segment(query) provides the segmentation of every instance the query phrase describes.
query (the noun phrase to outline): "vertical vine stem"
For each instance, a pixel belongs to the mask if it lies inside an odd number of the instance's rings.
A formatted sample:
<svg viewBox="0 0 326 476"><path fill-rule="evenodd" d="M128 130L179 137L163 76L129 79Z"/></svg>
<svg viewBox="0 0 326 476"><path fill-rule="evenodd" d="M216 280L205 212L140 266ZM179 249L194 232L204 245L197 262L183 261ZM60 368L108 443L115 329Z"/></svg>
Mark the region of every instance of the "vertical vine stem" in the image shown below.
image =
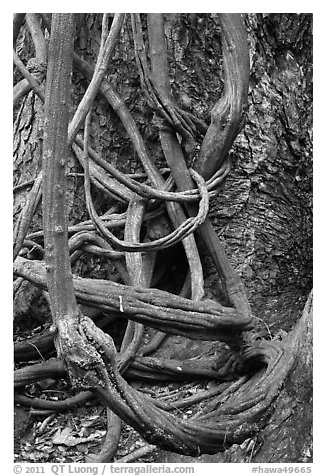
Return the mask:
<svg viewBox="0 0 326 476"><path fill-rule="evenodd" d="M68 316L77 316L78 310L73 285L68 246L67 219L67 202L66 198L67 182L68 136L70 81L72 69L73 42L75 29L74 14L53 14L52 29L50 42L46 84L43 159L42 167L43 171L43 220L45 251L45 259L47 270L47 279L53 320L57 327Z"/></svg>
<svg viewBox="0 0 326 476"><path fill-rule="evenodd" d="M150 52L153 78L154 86L166 96L170 98L171 95L168 75L166 47L163 26L163 19L162 14L148 14L148 30L150 45ZM183 154L179 143L176 137L175 132L166 130L160 130L160 139L165 157L178 186L180 186L176 177L183 175L186 181L186 187L182 190L192 188L192 181L187 170L186 166L182 166L184 162ZM192 235L188 237L188 242L185 250L189 265L191 282L192 296L193 300L200 300L204 294L204 284L203 271L197 245L194 236ZM177 171L181 163L182 170Z"/></svg>
<svg viewBox="0 0 326 476"><path fill-rule="evenodd" d="M121 420L109 407L106 408L107 420L107 430L105 439L100 452L92 457L88 457L88 462L102 463L103 462L109 462L116 452L119 443L122 425ZM91 103L90 108L85 118L84 139L85 171L86 169L85 178L85 191L90 190L89 164L88 149L91 119ZM124 267L124 266L121 262L117 267L118 270L120 268L122 277L128 274ZM103 25L106 21L106 15L103 16ZM108 242L106 245L109 249L112 249ZM103 41L103 33L102 35L102 43Z"/></svg>
<svg viewBox="0 0 326 476"><path fill-rule="evenodd" d="M156 252L148 252L144 254L137 252L126 252L126 264L132 286L141 286L145 288L149 288L151 283L156 256ZM129 320L121 348L119 359L119 372L125 369L135 356L142 342L144 331L144 326L133 322ZM128 206L126 218L125 233L125 239L131 241L139 241L141 229L146 202L135 194Z"/></svg>
<svg viewBox="0 0 326 476"><path fill-rule="evenodd" d="M98 91L101 83L107 71L108 65L114 49L124 18L124 14L120 14L116 13L114 17L109 34L106 26L107 18L106 13L103 18L103 25L100 50L98 56L92 79L81 101L69 126L69 144L71 145L77 133L79 128L83 122Z"/></svg>
<svg viewBox="0 0 326 476"><path fill-rule="evenodd" d="M223 150L223 160L236 135L234 131L239 131L239 124L248 86L245 75L247 62L248 48L244 27L241 15L225 14L222 16L223 32L224 36L223 45L224 63L228 61L228 55L232 55L232 66L226 66L227 90L225 94L228 101L227 111L233 111L236 116L227 119L231 122L232 127L225 130L221 140L225 140L222 147L219 136L215 133L218 125L213 121L206 135L206 140L215 151ZM242 313L248 316L251 311L241 282L237 274L232 267L208 217L197 231L205 244L219 272L231 303ZM167 98L171 100L171 94L167 71L168 66L164 31L163 14L148 14L148 31L150 44L153 79L156 86ZM178 188L182 191L193 188L193 184L186 165L180 145L174 132L162 130L160 136L163 150ZM211 166L205 159L205 154L196 165L196 169L205 177L212 175L209 171ZM212 117L216 119L223 108L221 104L217 102ZM240 93L236 87L230 85L233 76L241 84ZM213 173L222 165L220 154L219 160L214 162L215 166ZM194 207L190 205L186 207L192 216L195 212ZM239 62L242 66L238 75L237 68ZM244 59L239 57L242 51ZM248 80L249 78L249 62L248 64ZM236 33L239 26L240 34ZM230 48L234 44L235 50Z"/></svg>
<svg viewBox="0 0 326 476"><path fill-rule="evenodd" d="M221 166L225 158L241 128L242 123L247 102L250 69L249 60L249 52L247 35L241 14L237 14L221 13L220 18L222 35L223 67L224 87L222 96L217 102L211 112L211 123L202 143L199 155L195 163L195 169L206 179L211 177Z"/></svg>
<svg viewBox="0 0 326 476"><path fill-rule="evenodd" d="M92 342L87 339L87 326L90 320L83 315L78 307L74 290L68 245L68 225L66 196L67 184L68 134L70 87L75 26L74 14L53 14L46 85L43 161L42 165L43 173L43 218L46 277L53 323L57 333L55 343L58 355L64 362L74 385L81 385L86 374L92 371L97 385L104 385L102 379L106 377L104 365ZM84 385L89 388L86 377Z"/></svg>
<svg viewBox="0 0 326 476"><path fill-rule="evenodd" d="M223 164L227 158L227 154L240 130L247 101L250 68L249 63L249 51L247 37L243 19L241 14L232 14L222 13L220 17L222 36L224 86L223 95L215 105L211 114L211 123L204 138L197 161L195 161L194 168L206 179L211 177ZM206 219L198 231L216 266L222 279L228 297L233 306L244 316L249 316L251 312L243 283L237 273L230 264L223 246L218 237L210 220Z"/></svg>
<svg viewBox="0 0 326 476"><path fill-rule="evenodd" d="M30 32L32 37L33 42L35 49L35 56L37 61L42 64L46 65L47 55L47 50L45 38L38 18L37 14L33 13L26 13L26 21Z"/></svg>
<svg viewBox="0 0 326 476"><path fill-rule="evenodd" d="M109 34L107 34L107 29L103 28L102 43L94 72L89 86L75 113L73 118L69 125L68 134L68 144L71 146L78 132L80 126L84 120L97 93L107 69L109 60L112 54L114 46L122 25L124 14L116 14L113 21ZM19 222L23 224L15 231L15 236L19 237L19 242L15 240L14 259L16 258L19 252L33 214L33 209L35 209L37 204L33 194L30 194L24 215ZM27 80L29 84L44 103L45 99L43 89L34 76L27 69L15 51L13 53L14 59L14 63ZM42 45L38 45L39 56L45 54L41 46ZM40 184L43 176L39 174L36 180L36 184ZM103 19L103 23L108 20L106 14ZM52 30L53 26L48 25L52 36ZM21 94L16 90L15 96L17 100L16 94ZM73 36L76 34L74 29Z"/></svg>

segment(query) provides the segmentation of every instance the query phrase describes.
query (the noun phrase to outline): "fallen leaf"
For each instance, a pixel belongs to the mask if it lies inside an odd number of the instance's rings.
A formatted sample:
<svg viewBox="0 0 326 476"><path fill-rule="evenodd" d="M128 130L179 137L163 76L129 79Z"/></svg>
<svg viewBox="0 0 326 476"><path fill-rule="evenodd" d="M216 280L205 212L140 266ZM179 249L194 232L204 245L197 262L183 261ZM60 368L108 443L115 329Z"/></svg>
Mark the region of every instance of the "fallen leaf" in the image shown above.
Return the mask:
<svg viewBox="0 0 326 476"><path fill-rule="evenodd" d="M53 444L69 446L70 447L76 446L82 443L88 442L100 439L104 436L106 432L98 430L93 433L87 437L76 437L71 434L73 430L69 427L67 427L60 432L56 434L53 439Z"/></svg>

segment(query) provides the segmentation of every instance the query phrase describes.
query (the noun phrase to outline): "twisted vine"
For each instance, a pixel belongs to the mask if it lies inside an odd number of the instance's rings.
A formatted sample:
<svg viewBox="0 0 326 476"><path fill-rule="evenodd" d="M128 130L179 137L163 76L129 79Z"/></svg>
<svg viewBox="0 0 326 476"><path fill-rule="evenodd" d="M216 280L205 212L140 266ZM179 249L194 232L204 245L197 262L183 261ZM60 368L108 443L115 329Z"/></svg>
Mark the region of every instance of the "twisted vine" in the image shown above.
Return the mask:
<svg viewBox="0 0 326 476"><path fill-rule="evenodd" d="M253 320L243 284L231 266L223 248L208 218L209 198L219 193L231 166L227 153L240 129L246 104L249 76L249 60L245 29L240 14L221 14L225 88L222 97L213 108L210 126L174 104L169 86L163 16L159 14L148 14L147 31L149 35L151 70L147 61L140 16L132 14L132 21L135 55L144 91L157 116L161 146L172 176L165 181L150 157L135 123L122 100L104 77L125 16L117 13L108 32L107 13L103 18L100 53L94 70L74 53L65 56L62 41L59 50L52 42L52 52L70 61L90 80L90 85L68 128L68 113L56 99L48 83L45 96L47 111L45 161L54 155L57 162L54 166L54 184L49 183L49 162L45 162L46 184L42 186L45 193L44 250L46 264L20 256L22 247L34 247L32 239L43 239L43 231L27 235L27 228L40 195L39 191L42 175L35 181L25 214L21 215L16 228L14 272L16 276L29 280L41 288L49 290L57 351L72 382L80 389L93 392L115 415L131 425L149 442L179 453L194 455L221 451L231 444L240 442L257 432L293 363L294 356L293 347L283 343L261 341L253 329ZM186 421L170 413L171 406L144 395L130 387L121 375L125 372L154 373L162 367L166 373L176 374L180 363L157 361L139 357L143 334L143 324L160 331L157 346L168 333L192 338L226 342L231 349L228 358L205 372L223 381L231 374L238 380L210 394L211 399L203 412ZM100 91L120 117L146 173L145 182L121 172L90 147L91 106ZM52 221L50 204L57 206L65 181L63 170L68 147L72 147L84 170L85 197L90 221L71 228L57 217L56 226ZM156 251L175 245L179 240L183 242L189 266L189 272L183 290L185 296L191 281L191 299L149 287L151 282ZM71 275L70 263L82 249L114 261L125 284L82 278ZM228 305L204 299L202 269L195 234L202 238L219 272L228 300ZM77 303L94 307L129 321L119 357L113 340L79 310ZM92 200L91 183L119 201L129 205L126 213L118 217L112 214L98 215ZM163 213L157 202L162 202L170 219L172 230L167 233L163 226L159 226L160 238L140 242L141 225L147 215L148 220ZM44 100L43 89L15 53L14 62L35 92ZM55 31L50 34L59 39L63 27L68 20L72 44L72 18L55 13ZM97 460L104 461L112 452L106 446L110 438L110 415L108 411L108 433L105 446ZM126 227L123 241L109 230L118 224ZM57 145L62 138L55 129L63 116L65 120L62 149ZM64 269L70 295L63 287L60 263ZM68 92L67 68L60 80ZM52 80L55 88L53 57L48 81ZM195 143L202 139L199 154L195 158ZM119 424L115 420L114 435L119 434ZM78 133L82 124L86 124L83 137ZM194 169L188 167L189 158L194 159ZM52 123L49 110L52 103L54 115ZM23 17L15 17L15 24L19 25ZM90 393L83 393L82 399L89 398ZM199 370L195 365L192 374ZM193 399L182 404L194 403Z"/></svg>

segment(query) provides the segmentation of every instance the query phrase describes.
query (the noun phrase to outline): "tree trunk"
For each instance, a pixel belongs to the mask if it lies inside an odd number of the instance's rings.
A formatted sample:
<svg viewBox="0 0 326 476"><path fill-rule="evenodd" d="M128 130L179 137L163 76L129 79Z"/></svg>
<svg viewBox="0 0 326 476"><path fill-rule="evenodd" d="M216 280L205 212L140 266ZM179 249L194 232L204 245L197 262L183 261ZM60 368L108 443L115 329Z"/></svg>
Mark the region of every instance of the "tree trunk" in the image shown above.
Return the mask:
<svg viewBox="0 0 326 476"><path fill-rule="evenodd" d="M233 264L244 280L251 305L262 334L284 335L298 323L312 285L312 182L312 144L311 140L312 112L311 15L259 15L253 14L246 17L251 49L251 74L248 117L242 133L238 137L231 152L235 162L224 189L214 202L210 216ZM311 302L309 298L298 329L302 336L302 348L298 362L278 399L272 419L266 428L249 447L235 446L223 453L213 456L202 456L198 459L169 454L162 456L165 462L191 461L212 462L306 462L312 460L312 360ZM219 282L211 262L207 257L206 283L213 294Z"/></svg>
<svg viewBox="0 0 326 476"><path fill-rule="evenodd" d="M232 167L223 189L210 203L209 218L232 265L244 283L256 330L266 339L284 340L289 332L294 331L288 338L298 352L298 356L282 389L273 405L269 423L255 436L216 455L203 455L196 458L165 451L157 451L156 462L309 462L312 457L311 363L312 271L312 16L308 14L246 14L245 23L249 43L250 71L247 114L242 118L243 128L228 154L232 160ZM170 90L165 93L183 109L209 123L212 110L223 91L221 25L218 14L164 14L164 26L167 45ZM122 27L122 33L109 69L110 86L118 92L129 108L146 142L146 146L158 169L165 165L163 153L159 147L159 130L141 89L132 40L132 26L128 16ZM122 172L143 172L132 146L119 119L120 110L109 105L102 95L96 95L91 126L91 146ZM39 166L27 167L32 157L38 157L41 149L38 139L39 120L42 116L41 102L30 92L16 119L14 134L18 183L34 178ZM176 335L168 337L155 355L162 358L183 359L209 355L222 344L205 341L200 342ZM87 14L81 26L74 50L94 67L100 36L101 15ZM205 247L206 234L196 239L203 265L205 296L227 304L223 281ZM86 84L80 68L75 72L73 97L77 104ZM74 188L71 195L71 223L83 214L84 200L78 202ZM111 194L104 193L93 191L97 208L105 212L112 203ZM196 155L197 169L206 161L213 168L211 143L208 139L202 152L205 161ZM163 282L165 289L174 292L178 283L173 281L173 270ZM157 252L158 262L167 260L173 249ZM153 66L154 83L160 73L160 65ZM183 144L182 152L190 163L189 149ZM158 88L167 88L166 78L162 78ZM31 148L24 149L25 135ZM161 130L167 141L170 133ZM155 46L155 38L145 39ZM234 137L239 130L231 127ZM177 246L176 253L185 258ZM225 150L217 150L222 158ZM225 132L221 121L221 136ZM168 152L164 149L164 155L168 161ZM34 108L37 118L32 121Z"/></svg>

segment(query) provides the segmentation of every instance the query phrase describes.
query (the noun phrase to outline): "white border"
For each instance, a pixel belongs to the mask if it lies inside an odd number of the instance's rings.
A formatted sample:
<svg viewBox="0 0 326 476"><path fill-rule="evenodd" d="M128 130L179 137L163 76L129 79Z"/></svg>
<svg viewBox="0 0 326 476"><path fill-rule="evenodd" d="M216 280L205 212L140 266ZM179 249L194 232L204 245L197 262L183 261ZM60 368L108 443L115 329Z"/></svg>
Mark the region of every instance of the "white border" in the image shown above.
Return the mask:
<svg viewBox="0 0 326 476"><path fill-rule="evenodd" d="M326 217L325 182L325 123L325 91L326 87L325 60L325 40L326 22L322 2L276 1L266 4L260 1L250 2L205 2L191 3L183 1L175 2L166 1L161 4L152 2L128 2L120 0L117 4L120 12L147 12L152 11L177 12L209 12L213 11L230 12L262 12L299 13L312 12L314 16L314 218L314 345L314 460L312 474L317 475L325 474L325 469L321 470L324 456L325 400L324 380L325 376L325 318L325 304L321 301L325 295L325 271L326 265L323 250L326 237L324 223ZM110 2L91 2L91 4L62 1L53 2L50 8L42 2L28 2L17 1L10 3L11 11L7 10L8 6L5 1L1 10L2 26L0 30L1 40L1 90L2 94L1 135L1 158L4 169L1 170L1 184L0 188L1 198L1 288L2 319L1 352L1 424L1 462L5 463L3 474L12 474L13 431L12 350L12 286L11 282L12 270L12 160L12 13L23 11L27 7L29 12L36 11L66 12L75 11L82 12L93 7L93 12L104 11L110 6ZM236 474L243 475L251 473L249 464L222 464L217 469L215 464L195 464L195 474L216 474L216 470L222 475ZM265 468L269 465L263 464Z"/></svg>

